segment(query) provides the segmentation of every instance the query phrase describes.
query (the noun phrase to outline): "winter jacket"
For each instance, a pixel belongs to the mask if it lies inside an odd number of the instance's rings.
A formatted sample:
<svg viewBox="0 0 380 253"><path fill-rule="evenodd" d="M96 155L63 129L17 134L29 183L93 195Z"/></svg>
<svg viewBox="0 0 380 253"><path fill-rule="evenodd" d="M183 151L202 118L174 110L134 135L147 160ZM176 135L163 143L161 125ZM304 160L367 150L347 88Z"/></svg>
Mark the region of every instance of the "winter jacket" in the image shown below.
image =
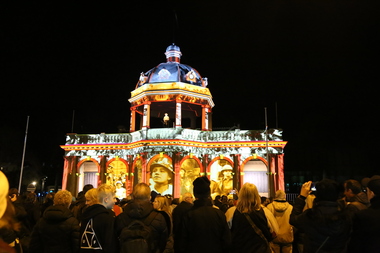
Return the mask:
<svg viewBox="0 0 380 253"><path fill-rule="evenodd" d="M257 234L250 223L247 219L244 214L237 210L234 211L232 218L228 221L231 225L232 244L231 251L233 253L238 253L242 252L246 253L263 252L267 252L269 246L268 242L272 240L272 236L266 215L263 208L260 208L260 210L256 210L250 213L249 215L254 224L259 228L266 239L265 241ZM232 207L228 210L236 209Z"/></svg>
<svg viewBox="0 0 380 253"><path fill-rule="evenodd" d="M30 253L48 253L52 252L57 253L75 253L79 251L79 223L73 216L69 209L64 206L58 205L48 207L45 211L42 218L36 224L31 235L31 238L29 250Z"/></svg>
<svg viewBox="0 0 380 253"><path fill-rule="evenodd" d="M194 206L186 214L183 221L183 228L180 243L180 252L193 253L214 252L213 253L229 252L231 241L231 236L224 213L220 210L213 207L211 199L199 199L194 202Z"/></svg>
<svg viewBox="0 0 380 253"><path fill-rule="evenodd" d="M355 213L353 220L353 234L352 234L348 249L348 252L358 252L375 253L379 252L380 248L380 196L376 196L370 200L371 206L367 209Z"/></svg>
<svg viewBox="0 0 380 253"><path fill-rule="evenodd" d="M290 224L304 232L304 253L316 252L320 248L319 253L328 252L345 252L351 229L351 220L341 209L337 202L329 201L315 201L312 209L308 209L303 212L302 211L305 205L305 198L301 196L296 198L290 218Z"/></svg>
<svg viewBox="0 0 380 253"><path fill-rule="evenodd" d="M290 215L293 209L293 206L289 204L286 200L274 200L274 201L267 206L267 207L273 214L277 221L279 228L279 230L276 237L273 241L273 243L281 244L285 244L292 243L294 238L293 237L293 228L289 223Z"/></svg>
<svg viewBox="0 0 380 253"><path fill-rule="evenodd" d="M182 229L182 223L185 215L193 206L194 205L185 201L182 201L179 205L174 208L172 213L173 225L174 246L174 248L175 252L179 251L179 243L178 243L181 237Z"/></svg>
<svg viewBox="0 0 380 253"><path fill-rule="evenodd" d="M346 204L346 212L352 219L354 215L354 214L361 210L367 209L369 205L369 202L366 193L362 192L361 192L351 199L347 199L348 202Z"/></svg>
<svg viewBox="0 0 380 253"><path fill-rule="evenodd" d="M124 227L128 226L133 220L144 220L148 217L151 212L156 212L153 208L152 204L148 201L133 200L127 205L122 213L116 217L115 228L116 232L116 236L119 238L122 231ZM152 230L152 236L154 243L155 247L154 251L164 252L169 235L169 231L167 225L166 220L161 213L157 213L157 214L151 223L150 226Z"/></svg>
<svg viewBox="0 0 380 253"><path fill-rule="evenodd" d="M113 253L117 252L118 246L116 236L114 232L114 222L115 220L113 214L102 205L100 204L95 204L87 207L84 211L82 215L82 219L80 223L80 240L81 238L80 247L81 247L80 252L85 252L87 253L96 252Z"/></svg>

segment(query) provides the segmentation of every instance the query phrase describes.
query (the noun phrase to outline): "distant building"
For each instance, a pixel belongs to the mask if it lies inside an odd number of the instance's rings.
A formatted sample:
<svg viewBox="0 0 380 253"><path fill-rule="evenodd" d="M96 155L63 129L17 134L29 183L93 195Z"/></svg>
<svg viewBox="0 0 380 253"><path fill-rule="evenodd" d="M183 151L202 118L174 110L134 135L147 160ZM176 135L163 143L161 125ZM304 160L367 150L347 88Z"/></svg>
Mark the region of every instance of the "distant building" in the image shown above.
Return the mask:
<svg viewBox="0 0 380 253"><path fill-rule="evenodd" d="M207 87L208 83L207 78L202 78L197 70L180 62L181 54L180 48L173 44L168 47L165 53L167 60L145 73L141 73L139 80L129 99L131 105L130 132L114 134L81 134L67 133L66 144L60 147L65 150L65 158L62 187L76 194L87 184L92 184L96 187L102 183L116 184L121 182L126 194L130 194L134 185L140 182L148 183L152 189L162 194L170 194L177 198L186 191L192 191L192 182L197 176L207 175L212 182L211 186L213 195L228 194L231 190L240 188L244 182L254 182L262 196L273 195L276 190L280 189L284 190L284 179L283 150L287 142L282 140L282 133L281 129L257 130L249 130L233 129L221 131L212 131L212 109L214 105L210 91Z"/></svg>

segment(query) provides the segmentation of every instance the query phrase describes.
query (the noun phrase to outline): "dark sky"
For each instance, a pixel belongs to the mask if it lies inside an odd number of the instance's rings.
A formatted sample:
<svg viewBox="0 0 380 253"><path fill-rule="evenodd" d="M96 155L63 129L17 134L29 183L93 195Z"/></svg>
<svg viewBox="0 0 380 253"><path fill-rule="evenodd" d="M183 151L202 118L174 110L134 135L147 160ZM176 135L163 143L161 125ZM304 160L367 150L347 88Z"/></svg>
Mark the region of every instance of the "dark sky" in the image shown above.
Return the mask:
<svg viewBox="0 0 380 253"><path fill-rule="evenodd" d="M67 3L60 5L56 3L3 3L1 9L3 20L2 36L1 115L2 155L21 157L25 134L27 116L30 115L27 152L36 154L42 163L62 163L63 150L58 147L65 143L65 134L72 131L73 115L75 110L74 133L116 133L118 125L129 126L129 93L134 89L140 74L165 61L165 48L174 42L180 47L183 54L181 62L193 67L209 80L209 87L216 105L213 110L213 127L230 127L239 123L242 129L264 129L264 107L268 108L268 122L270 128L278 127L284 130L284 139L289 142L285 150L285 167L291 177L297 171L324 171L327 176L337 177L344 172L348 177L370 175L379 171L375 162L378 137L376 131L379 103L377 98L379 65L379 1L293 0L262 0L258 1L129 1L103 4Z"/></svg>

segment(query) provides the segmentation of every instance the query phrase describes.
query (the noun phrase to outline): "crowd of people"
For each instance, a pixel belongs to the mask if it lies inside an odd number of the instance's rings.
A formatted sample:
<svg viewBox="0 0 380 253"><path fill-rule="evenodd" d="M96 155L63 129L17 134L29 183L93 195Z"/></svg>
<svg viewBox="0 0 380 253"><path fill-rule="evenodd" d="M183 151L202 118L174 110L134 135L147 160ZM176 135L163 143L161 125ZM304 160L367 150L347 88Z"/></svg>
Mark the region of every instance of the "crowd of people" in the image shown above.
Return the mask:
<svg viewBox="0 0 380 253"><path fill-rule="evenodd" d="M96 188L87 184L75 199L68 190L62 190L48 196L42 205L37 202L35 194L29 193L21 198L16 188L9 188L7 177L0 171L0 252L53 253L96 252L114 253L119 252L192 253L214 252L218 253L257 252L294 253L351 252L380 252L380 175L360 181L348 180L341 185L331 179L323 179L316 183L314 191L310 180L302 185L299 196L291 204L287 200L284 190L277 190L273 199L260 196L256 186L246 182L236 194L211 197L210 180L206 177L198 177L193 182L193 191L182 194L181 199L172 199L170 195L163 195L153 192L148 184L140 183L134 186L131 196L120 201L116 199L116 187L104 183Z"/></svg>

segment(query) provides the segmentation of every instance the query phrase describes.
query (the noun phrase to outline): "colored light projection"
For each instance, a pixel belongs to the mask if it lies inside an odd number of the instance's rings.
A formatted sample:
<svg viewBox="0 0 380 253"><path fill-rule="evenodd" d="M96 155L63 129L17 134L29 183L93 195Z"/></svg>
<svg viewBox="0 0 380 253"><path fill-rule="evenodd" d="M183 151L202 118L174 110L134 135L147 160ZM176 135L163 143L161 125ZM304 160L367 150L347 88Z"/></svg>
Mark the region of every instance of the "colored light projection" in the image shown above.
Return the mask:
<svg viewBox="0 0 380 253"><path fill-rule="evenodd" d="M120 199L126 198L127 195L126 190L127 173L127 168L126 164L121 161L117 160L114 160L108 165L107 170L106 184L108 184L112 185L116 187L116 191L115 196Z"/></svg>
<svg viewBox="0 0 380 253"><path fill-rule="evenodd" d="M173 195L173 189L174 173L171 158L166 156L162 158L161 154L158 158L153 157L149 166L150 176L149 182L151 190L156 192L162 195L166 195L168 194Z"/></svg>
<svg viewBox="0 0 380 253"><path fill-rule="evenodd" d="M230 193L233 189L233 167L232 165L228 160L224 159L218 159L216 162L212 163L212 164L210 168L210 176L211 186L210 184L211 191L211 195L213 199L218 195L229 195Z"/></svg>
<svg viewBox="0 0 380 253"><path fill-rule="evenodd" d="M182 195L187 192L189 192L193 194L193 182L196 178L200 176L200 166L196 160L192 158L188 158L182 162L180 170L180 195Z"/></svg>

